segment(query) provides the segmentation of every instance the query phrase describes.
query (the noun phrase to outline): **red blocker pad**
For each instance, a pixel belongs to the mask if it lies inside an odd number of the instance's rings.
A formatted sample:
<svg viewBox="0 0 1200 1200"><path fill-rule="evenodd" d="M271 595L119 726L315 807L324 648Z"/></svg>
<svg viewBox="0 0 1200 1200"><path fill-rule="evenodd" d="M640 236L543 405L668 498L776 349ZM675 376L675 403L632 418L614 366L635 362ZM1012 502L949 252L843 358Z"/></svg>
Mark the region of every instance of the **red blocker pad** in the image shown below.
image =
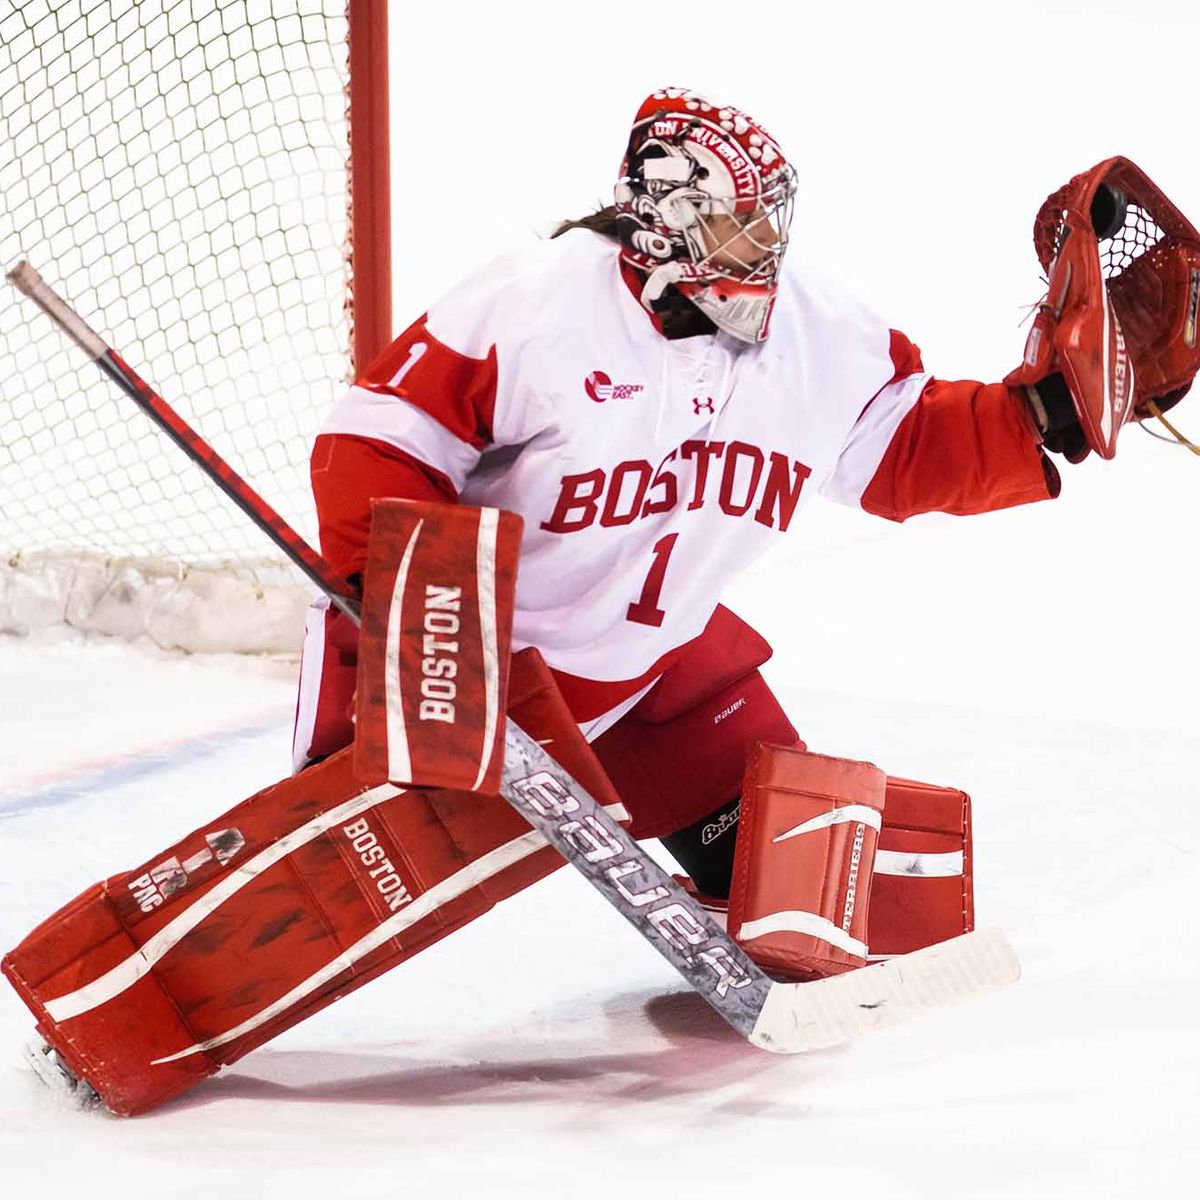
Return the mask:
<svg viewBox="0 0 1200 1200"><path fill-rule="evenodd" d="M866 964L868 915L874 857L886 799L886 774L871 764L807 753L801 748L760 743L748 757L729 903L728 931L764 969L798 979L813 979L849 970Z"/></svg>
<svg viewBox="0 0 1200 1200"><path fill-rule="evenodd" d="M905 954L971 931L974 927L970 796L959 790L891 777L887 781L885 813L874 862L868 937L871 958Z"/></svg>
<svg viewBox="0 0 1200 1200"><path fill-rule="evenodd" d="M355 778L348 750L261 792L137 868L91 888L33 931L3 962L4 972L37 1019L40 1033L116 1114L131 1115L153 1108L475 918L499 901L555 870L564 861L501 798L459 791L408 789L387 783L368 788ZM513 659L509 713L621 820L623 811L535 650Z"/></svg>
<svg viewBox="0 0 1200 1200"><path fill-rule="evenodd" d="M523 522L513 513L428 502L374 500L368 550L358 662L354 766L362 781L405 783L495 793L499 788L504 754L504 717L517 565Z"/></svg>

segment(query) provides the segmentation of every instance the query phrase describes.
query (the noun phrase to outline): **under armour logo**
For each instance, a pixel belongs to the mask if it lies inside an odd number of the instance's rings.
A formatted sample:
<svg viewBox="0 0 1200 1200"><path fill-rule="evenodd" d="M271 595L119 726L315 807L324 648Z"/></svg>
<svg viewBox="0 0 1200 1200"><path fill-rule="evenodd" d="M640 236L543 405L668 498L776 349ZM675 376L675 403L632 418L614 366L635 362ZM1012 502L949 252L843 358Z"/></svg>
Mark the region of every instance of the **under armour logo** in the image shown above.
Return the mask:
<svg viewBox="0 0 1200 1200"><path fill-rule="evenodd" d="M715 415L714 401L711 396L703 400L695 396L692 400L695 414L698 415L702 412L706 411L711 414Z"/></svg>

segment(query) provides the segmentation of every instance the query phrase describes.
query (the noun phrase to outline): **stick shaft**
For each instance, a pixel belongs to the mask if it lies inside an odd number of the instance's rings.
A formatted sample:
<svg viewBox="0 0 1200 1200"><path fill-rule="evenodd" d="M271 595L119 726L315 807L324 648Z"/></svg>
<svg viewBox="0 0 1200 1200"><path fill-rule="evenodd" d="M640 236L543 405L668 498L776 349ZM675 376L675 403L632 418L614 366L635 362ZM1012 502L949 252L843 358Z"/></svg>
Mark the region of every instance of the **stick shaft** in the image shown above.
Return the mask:
<svg viewBox="0 0 1200 1200"><path fill-rule="evenodd" d="M331 601L357 624L360 620L360 603L350 584L286 522L284 518L248 483L157 393L115 352L115 351L106 348L106 353L96 361L100 367L209 477L216 485L288 558L313 583L328 595Z"/></svg>
<svg viewBox="0 0 1200 1200"><path fill-rule="evenodd" d="M38 305L100 368L216 484L307 578L330 597L331 601L358 625L361 607L353 587L336 573L330 564L293 530L283 517L216 452L168 403L59 296L27 262L21 262L8 275L9 281Z"/></svg>

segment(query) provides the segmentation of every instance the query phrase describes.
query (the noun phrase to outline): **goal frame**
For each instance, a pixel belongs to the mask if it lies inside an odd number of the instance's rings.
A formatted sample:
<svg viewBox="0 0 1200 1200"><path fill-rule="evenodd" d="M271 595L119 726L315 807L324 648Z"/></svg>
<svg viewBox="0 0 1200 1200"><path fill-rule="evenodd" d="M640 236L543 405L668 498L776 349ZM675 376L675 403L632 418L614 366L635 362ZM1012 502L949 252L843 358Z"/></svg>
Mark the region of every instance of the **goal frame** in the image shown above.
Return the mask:
<svg viewBox="0 0 1200 1200"><path fill-rule="evenodd" d="M390 140L387 0L348 0L350 79L350 297L352 321L352 371L363 368L392 341L392 292L390 190ZM369 170L359 169L362 163L369 163Z"/></svg>
<svg viewBox="0 0 1200 1200"><path fill-rule="evenodd" d="M147 639L165 650L295 654L300 645L311 588L269 544L240 546L229 558L195 557L181 542L174 551L168 538L145 552L77 524L61 538L43 545L22 537L19 522L0 562L0 633L33 635L62 626L133 640ZM341 377L358 373L387 347L393 334L388 8L387 0L342 0L344 36L338 38L344 72L345 141L335 141L344 150L344 239L342 243L342 332L340 370L323 375L335 389ZM295 489L307 475L302 447L293 443L289 457L292 494L312 522L311 497ZM41 248L35 264L52 276L57 275L55 257ZM104 306L92 304L88 313L102 331L108 326ZM37 391L26 390L22 403L41 404ZM44 488L49 495L57 486L49 466ZM75 390L81 408L87 410L88 391ZM263 486L252 465L245 467L250 482ZM307 423L320 422L319 410L308 409ZM172 503L160 496L147 504Z"/></svg>

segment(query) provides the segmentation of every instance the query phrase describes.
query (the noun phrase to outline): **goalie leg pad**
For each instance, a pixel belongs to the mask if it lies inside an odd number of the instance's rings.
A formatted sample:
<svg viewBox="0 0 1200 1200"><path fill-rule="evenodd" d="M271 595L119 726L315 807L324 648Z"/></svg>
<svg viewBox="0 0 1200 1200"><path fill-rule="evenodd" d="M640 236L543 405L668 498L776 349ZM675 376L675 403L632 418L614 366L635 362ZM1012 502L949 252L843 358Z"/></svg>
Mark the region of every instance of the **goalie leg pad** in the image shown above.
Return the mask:
<svg viewBox="0 0 1200 1200"><path fill-rule="evenodd" d="M762 744L755 747L747 762L729 908L728 931L763 968L796 979L813 979L846 971L865 964L872 871L886 797L885 772L868 763L811 754L799 747Z"/></svg>
<svg viewBox="0 0 1200 1200"><path fill-rule="evenodd" d="M886 801L875 856L867 921L868 960L879 960L907 954L968 933L974 929L971 798L961 790L887 776ZM680 877L680 882L725 925L728 912L725 890L710 894L692 878ZM762 965L787 973L778 961L771 962L769 948L763 958L753 939L745 944L748 954ZM802 879L795 880L795 897L784 902L789 907L800 905L811 884ZM743 859L738 878L759 870Z"/></svg>
<svg viewBox="0 0 1200 1200"><path fill-rule="evenodd" d="M971 815L971 798L960 790L888 776L883 826L876 851L867 941L872 959L905 954L971 931L974 927Z"/></svg>
<svg viewBox="0 0 1200 1200"><path fill-rule="evenodd" d="M142 866L91 888L33 931L3 962L3 970L36 1017L41 1035L116 1114L130 1115L151 1109L486 911L491 905L555 870L563 861L500 797L384 784L367 788L354 778L350 749L253 797ZM619 818L625 815L535 650L513 659L509 712Z"/></svg>

